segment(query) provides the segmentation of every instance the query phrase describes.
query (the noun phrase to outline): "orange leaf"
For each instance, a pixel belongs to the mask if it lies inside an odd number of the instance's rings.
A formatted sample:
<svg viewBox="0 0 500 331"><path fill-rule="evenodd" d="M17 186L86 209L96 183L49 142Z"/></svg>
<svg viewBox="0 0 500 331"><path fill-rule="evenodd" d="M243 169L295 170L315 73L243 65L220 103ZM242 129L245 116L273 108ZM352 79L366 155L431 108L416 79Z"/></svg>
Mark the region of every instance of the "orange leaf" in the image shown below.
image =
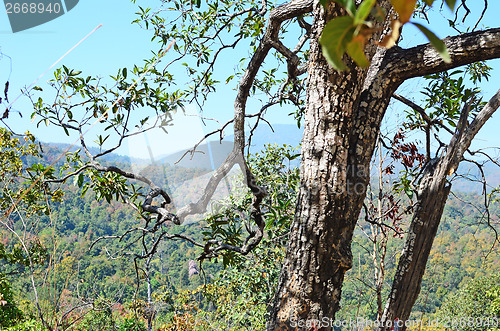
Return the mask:
<svg viewBox="0 0 500 331"><path fill-rule="evenodd" d="M452 168L450 168L448 172L448 176L454 175L452 174L456 171L455 170L452 166Z"/></svg>
<svg viewBox="0 0 500 331"><path fill-rule="evenodd" d="M416 0L391 0L391 4L398 14L399 15L399 19L401 22L403 24L407 23L410 19L412 15L416 5Z"/></svg>

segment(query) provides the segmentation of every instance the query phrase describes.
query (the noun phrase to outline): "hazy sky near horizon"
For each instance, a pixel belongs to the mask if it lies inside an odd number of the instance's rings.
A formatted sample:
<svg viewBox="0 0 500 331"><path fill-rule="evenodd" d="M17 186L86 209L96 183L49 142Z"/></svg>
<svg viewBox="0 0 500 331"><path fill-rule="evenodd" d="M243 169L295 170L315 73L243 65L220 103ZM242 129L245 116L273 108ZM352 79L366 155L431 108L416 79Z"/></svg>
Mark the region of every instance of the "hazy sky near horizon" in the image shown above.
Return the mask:
<svg viewBox="0 0 500 331"><path fill-rule="evenodd" d="M63 65L83 71L84 75L99 75L104 77L115 74L119 68L125 67L129 68L147 58L157 46L150 41L152 33L130 23L137 17L138 5L156 8L160 5L160 1L139 1L135 4L125 0L81 0L74 9L62 16L42 25L17 33L12 33L6 13L2 9L0 16L0 84L10 80L9 98L12 102L17 97L22 87L30 85L58 59L98 25L103 25L62 60L56 67ZM168 137L158 130L136 138L121 149L119 153L148 159L150 151L156 156L191 147L206 133L216 127L213 123L206 128L196 116L198 109L194 106L187 106L186 111L190 116L176 115ZM7 123L20 132L30 129L41 141L52 142L75 142L53 127L36 129L29 119L31 112L30 103L22 96L12 107L24 115L22 119L14 112ZM232 117L235 94L228 88L217 92L216 101L207 104L204 114L218 118L222 123ZM497 128L500 124L500 115L496 115L482 131L479 137L480 146L500 146L500 137L497 133ZM500 86L498 77L500 68L499 61L495 60L490 63L495 68L489 83L484 84L485 98L489 98ZM455 33L447 27L447 22L437 12L432 18L438 18L440 23L433 19L430 28L441 38ZM401 46L406 47L424 42L423 37L412 28L406 28ZM495 16L500 10L499 1L489 4L488 11L482 23L490 27L495 27L497 20ZM273 109L268 118L273 123L294 123L293 119L286 116L289 112L277 109ZM418 80L413 80L403 86L402 91L418 101ZM396 105L386 121L388 127L401 113L401 106ZM53 77L54 67L36 84L43 87L48 79ZM479 14L477 1L470 9L476 9L471 15L468 22L472 22ZM445 15L447 8L442 8Z"/></svg>

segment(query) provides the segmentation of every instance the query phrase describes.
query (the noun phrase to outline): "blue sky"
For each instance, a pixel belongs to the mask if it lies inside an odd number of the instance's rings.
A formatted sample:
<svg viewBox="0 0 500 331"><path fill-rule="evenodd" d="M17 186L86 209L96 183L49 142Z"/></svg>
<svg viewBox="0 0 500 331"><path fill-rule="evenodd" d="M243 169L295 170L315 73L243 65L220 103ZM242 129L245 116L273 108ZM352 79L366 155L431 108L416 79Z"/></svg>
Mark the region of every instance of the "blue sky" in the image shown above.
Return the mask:
<svg viewBox="0 0 500 331"><path fill-rule="evenodd" d="M11 101L18 95L21 87L29 85L59 58L85 36L101 23L101 27L61 61L56 68L63 64L69 67L84 70L84 75L97 75L106 76L114 74L120 67L129 67L149 57L150 51L156 48L150 41L151 33L129 23L134 20L138 5L155 7L159 5L159 1L139 1L135 4L125 0L82 0L75 8L59 18L34 28L13 34L11 30L6 13L0 11L0 50L4 55L0 60L0 80L1 86L10 77L10 92L9 97ZM156 156L192 146L203 134L215 126L206 129L196 117L176 116L174 127L169 131L170 137L176 143L166 145L162 133L154 133L134 139L119 152L146 158L150 146ZM33 125L29 123L30 108L26 98L21 98L12 107L24 114L21 121L17 114L12 114L8 123L17 131L32 130L42 141L71 142L63 133L51 128L42 128L35 130ZM204 110L206 115L216 117L223 121L231 117L234 94L231 90L225 89ZM500 124L500 114L497 114L481 132L478 141L480 146L500 146L500 137L497 133L497 128ZM455 33L447 27L446 21L438 11L431 16L433 24L429 27L441 37ZM489 63L495 68L489 83L484 84L485 98L489 98L499 87L497 76L500 69L500 62L496 60ZM422 36L414 29L410 27L405 29L401 46L405 47L425 42ZM488 11L483 21L487 26L495 27L500 6L498 2L490 1ZM418 101L419 80L411 80L401 88L401 93ZM268 118L274 123L294 123L293 119L286 118L287 111L273 110ZM386 125L390 127L402 112L403 108L396 103L386 121ZM475 1L474 5L470 5L473 12L466 23L473 22L478 12L473 6L482 5L482 1ZM53 77L53 69L36 84L43 86L46 81ZM194 115L197 111L194 107L188 107L187 112ZM12 61L12 71L10 71L9 56ZM447 8L441 12L447 16Z"/></svg>

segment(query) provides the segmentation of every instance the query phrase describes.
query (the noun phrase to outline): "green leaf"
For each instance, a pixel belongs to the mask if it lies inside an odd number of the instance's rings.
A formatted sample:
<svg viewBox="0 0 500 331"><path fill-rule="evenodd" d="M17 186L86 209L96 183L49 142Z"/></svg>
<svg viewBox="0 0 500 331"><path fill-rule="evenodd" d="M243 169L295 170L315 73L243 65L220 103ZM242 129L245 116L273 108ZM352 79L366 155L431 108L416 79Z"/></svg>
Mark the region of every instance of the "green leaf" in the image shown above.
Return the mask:
<svg viewBox="0 0 500 331"><path fill-rule="evenodd" d="M405 186L404 189L405 192L410 199L414 198L413 197L413 190L409 187Z"/></svg>
<svg viewBox="0 0 500 331"><path fill-rule="evenodd" d="M125 68L122 69L122 74L125 80L127 77L127 69Z"/></svg>
<svg viewBox="0 0 500 331"><path fill-rule="evenodd" d="M445 0L446 3L450 10L453 12L456 4L457 0Z"/></svg>
<svg viewBox="0 0 500 331"><path fill-rule="evenodd" d="M435 0L424 0L425 4L429 6L433 6L432 5L434 1Z"/></svg>
<svg viewBox="0 0 500 331"><path fill-rule="evenodd" d="M83 183L83 174L80 173L79 175L74 177L73 181L73 185L75 186L82 187Z"/></svg>
<svg viewBox="0 0 500 331"><path fill-rule="evenodd" d="M363 67L367 67L371 64L370 63L366 57L364 51L365 41L364 43L364 38L360 36L358 36L348 43L347 48L347 52L351 58L355 61L358 66Z"/></svg>
<svg viewBox="0 0 500 331"><path fill-rule="evenodd" d="M344 54L348 44L353 38L354 29L353 22L353 18L349 16L342 16L333 19L326 24L319 41L322 47L323 54L333 68L340 71L346 69L346 67L342 60Z"/></svg>
<svg viewBox="0 0 500 331"><path fill-rule="evenodd" d="M444 62L448 63L452 62L446 46L442 40L438 38L435 34L428 29L422 25L417 23L411 23L414 25L427 37L431 44L436 50L440 55Z"/></svg>
<svg viewBox="0 0 500 331"><path fill-rule="evenodd" d="M376 2L376 0L364 0L360 5L357 10L354 17L354 25L357 25L363 23L366 19L367 18Z"/></svg>

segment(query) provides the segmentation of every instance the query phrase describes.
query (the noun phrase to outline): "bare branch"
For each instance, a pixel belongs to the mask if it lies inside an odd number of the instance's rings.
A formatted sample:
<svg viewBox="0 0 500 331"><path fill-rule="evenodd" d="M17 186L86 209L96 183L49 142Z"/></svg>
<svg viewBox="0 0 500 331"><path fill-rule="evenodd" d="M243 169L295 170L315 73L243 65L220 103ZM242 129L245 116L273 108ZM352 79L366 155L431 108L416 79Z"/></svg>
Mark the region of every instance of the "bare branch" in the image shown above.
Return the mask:
<svg viewBox="0 0 500 331"><path fill-rule="evenodd" d="M234 149L214 173L210 179L202 196L196 203L192 203L180 209L177 214L178 218L182 221L187 215L201 213L205 211L210 199L215 191L219 183L227 174L232 167L238 162L247 178L247 184L254 194L259 194L264 191L255 185L250 179L253 177L249 171L243 158L243 151L245 144L245 134L244 129L246 102L248 98L250 90L255 80L257 74L268 53L272 46L272 41L277 39L282 22L306 13L312 11L313 0L294 0L273 9L270 14L269 19L268 26L262 39L252 57L245 72L241 78L235 103L234 130Z"/></svg>
<svg viewBox="0 0 500 331"><path fill-rule="evenodd" d="M473 28L472 31L475 31L477 27L483 18L486 11L488 7L488 0L484 0L484 7L482 12L476 23Z"/></svg>
<svg viewBox="0 0 500 331"><path fill-rule="evenodd" d="M237 158L241 155L234 148L233 150L219 167L213 174L210 179L199 200L195 203L191 203L181 208L177 212L177 218L181 224L187 215L198 214L205 212L207 206L220 181L227 175L233 166L237 163Z"/></svg>

